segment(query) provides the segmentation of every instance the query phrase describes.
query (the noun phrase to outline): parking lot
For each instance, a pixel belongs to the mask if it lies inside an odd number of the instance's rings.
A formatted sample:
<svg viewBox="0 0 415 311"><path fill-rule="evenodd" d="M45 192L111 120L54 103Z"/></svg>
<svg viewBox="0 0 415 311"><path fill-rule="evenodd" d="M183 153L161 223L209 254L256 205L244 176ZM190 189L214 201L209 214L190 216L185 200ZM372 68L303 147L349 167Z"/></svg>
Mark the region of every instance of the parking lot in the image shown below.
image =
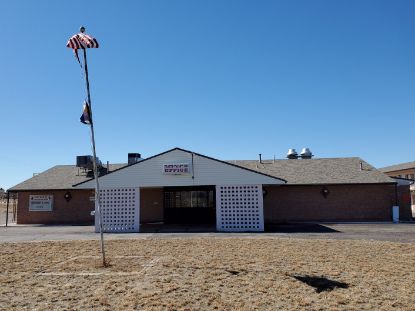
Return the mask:
<svg viewBox="0 0 415 311"><path fill-rule="evenodd" d="M360 224L355 223L353 224L296 224L278 225L267 228L266 232L260 233L231 233L215 232L213 227L167 226L156 227L142 226L142 233L119 233L105 234L105 238L110 240L131 239L145 239L155 237L180 237L184 238L189 237L243 237L286 238L319 239L362 240L369 240L386 241L408 243L415 243L415 223L402 223L398 224L388 223L382 223ZM0 242L48 241L59 240L94 240L99 239L99 234L95 234L93 226L54 226L32 225L11 225L8 227L0 226Z"/></svg>

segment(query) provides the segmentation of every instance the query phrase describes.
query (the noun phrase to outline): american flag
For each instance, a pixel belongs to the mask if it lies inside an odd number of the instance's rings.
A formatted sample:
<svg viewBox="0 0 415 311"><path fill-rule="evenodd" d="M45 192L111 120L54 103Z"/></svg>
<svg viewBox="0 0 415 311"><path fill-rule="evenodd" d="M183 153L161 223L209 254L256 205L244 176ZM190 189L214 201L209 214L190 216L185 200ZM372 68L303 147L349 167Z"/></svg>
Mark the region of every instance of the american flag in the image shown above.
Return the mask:
<svg viewBox="0 0 415 311"><path fill-rule="evenodd" d="M93 37L89 35L82 33L78 33L71 37L68 41L66 46L69 48L72 48L79 63L80 63L79 57L78 54L78 49L94 48L98 48L99 46L97 40Z"/></svg>

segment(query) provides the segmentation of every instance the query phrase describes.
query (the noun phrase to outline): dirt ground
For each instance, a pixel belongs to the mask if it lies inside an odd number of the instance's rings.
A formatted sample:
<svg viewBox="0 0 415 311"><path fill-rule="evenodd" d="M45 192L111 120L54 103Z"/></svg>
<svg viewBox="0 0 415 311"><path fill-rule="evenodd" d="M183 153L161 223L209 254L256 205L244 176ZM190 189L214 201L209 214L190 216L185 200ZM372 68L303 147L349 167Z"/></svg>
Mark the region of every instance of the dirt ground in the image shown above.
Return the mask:
<svg viewBox="0 0 415 311"><path fill-rule="evenodd" d="M415 249L413 244L371 241L312 240L246 237L208 238L153 238L142 240L115 240L107 242L107 254L110 264L107 269L100 266L99 243L95 241L8 243L0 244L0 310L216 310L296 310L300 309L309 310L389 310L393 308L400 310L413 310L415 303Z"/></svg>

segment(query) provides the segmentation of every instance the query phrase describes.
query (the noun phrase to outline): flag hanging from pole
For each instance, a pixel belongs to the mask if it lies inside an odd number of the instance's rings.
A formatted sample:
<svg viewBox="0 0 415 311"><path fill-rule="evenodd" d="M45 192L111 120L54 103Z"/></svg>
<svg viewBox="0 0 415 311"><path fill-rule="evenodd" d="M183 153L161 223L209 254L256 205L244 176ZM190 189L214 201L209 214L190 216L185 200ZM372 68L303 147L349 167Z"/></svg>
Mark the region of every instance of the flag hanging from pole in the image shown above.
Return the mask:
<svg viewBox="0 0 415 311"><path fill-rule="evenodd" d="M67 47L72 48L79 63L85 72L85 80L86 84L87 98L84 103L83 113L80 119L82 123L90 125L91 139L91 143L93 155L93 168L95 183L95 209L98 215L98 225L101 238L101 250L103 267L108 267L108 264L106 260L105 253L103 230L103 222L100 204L100 194L98 177L99 177L97 165L96 149L95 147L94 128L92 122L91 99L90 95L86 48L98 48L99 46L97 40L91 36L85 34L85 27L82 26L79 33L70 38L67 43ZM80 62L78 54L78 49L82 49L84 58L84 67Z"/></svg>
<svg viewBox="0 0 415 311"><path fill-rule="evenodd" d="M90 107L87 101L85 101L83 107L83 112L80 118L80 120L82 123L91 125L92 123L92 117Z"/></svg>
<svg viewBox="0 0 415 311"><path fill-rule="evenodd" d="M81 64L78 54L78 49L94 48L98 48L99 46L97 40L93 37L89 35L85 34L81 32L72 36L68 41L66 46L73 49L76 58L79 64Z"/></svg>

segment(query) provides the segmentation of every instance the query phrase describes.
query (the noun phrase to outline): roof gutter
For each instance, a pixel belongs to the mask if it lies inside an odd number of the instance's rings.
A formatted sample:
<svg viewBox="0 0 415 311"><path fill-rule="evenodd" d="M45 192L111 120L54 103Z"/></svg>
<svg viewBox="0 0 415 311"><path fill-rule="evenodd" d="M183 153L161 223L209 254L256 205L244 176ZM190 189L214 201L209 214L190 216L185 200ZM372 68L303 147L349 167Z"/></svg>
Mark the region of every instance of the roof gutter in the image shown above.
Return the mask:
<svg viewBox="0 0 415 311"><path fill-rule="evenodd" d="M350 185L397 185L397 182L382 182L378 183L316 183L310 184L312 183L306 184L295 184L291 183L281 184L278 186L317 186L332 185L330 186L339 185L343 185L341 186Z"/></svg>
<svg viewBox="0 0 415 311"><path fill-rule="evenodd" d="M8 190L8 192L12 193L25 192L42 191L60 191L77 190L93 190L93 186L92 188L71 188L53 189L22 189Z"/></svg>

